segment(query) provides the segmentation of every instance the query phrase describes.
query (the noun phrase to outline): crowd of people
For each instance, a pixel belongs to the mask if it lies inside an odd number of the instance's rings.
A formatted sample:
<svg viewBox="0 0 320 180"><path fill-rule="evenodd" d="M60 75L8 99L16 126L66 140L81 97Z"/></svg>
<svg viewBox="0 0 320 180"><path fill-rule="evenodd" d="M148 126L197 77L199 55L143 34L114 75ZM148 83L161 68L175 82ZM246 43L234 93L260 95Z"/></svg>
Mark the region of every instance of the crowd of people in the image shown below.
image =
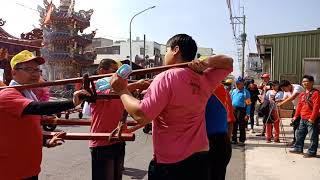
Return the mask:
<svg viewBox="0 0 320 180"><path fill-rule="evenodd" d="M246 138L246 129L250 123L251 132L254 133L255 108L258 101L261 105L257 111L263 111L263 105L266 110L262 113L267 142L271 142L272 136L275 142L280 142L279 133L279 124L280 118L277 112L279 106L292 101L295 105L295 111L293 122L296 132L292 153L302 153L304 140L307 133L311 134L311 146L304 157L312 157L316 155L318 144L317 120L319 109L319 92L313 88L313 76L303 76L303 82L304 90L300 85L292 84L287 81L270 81L270 75L265 74L261 77L264 81L258 87L253 80L246 80L240 76L235 82L235 89L233 80L225 78L233 71L233 59L226 55L215 55L194 60L197 52L197 43L187 34L178 34L168 39L164 65L170 65L190 62L187 68L172 68L157 75L152 81L142 80L130 84L115 73L110 79L112 88L96 93L101 94L117 93L121 99L104 100L100 99L89 105L92 118L91 133L109 133L118 126L118 122L130 115L141 127L152 122L153 152L148 170L148 180L178 180L182 179L215 180L224 180L226 175L226 169L232 154L231 143L240 145L244 145ZM0 115L1 119L0 134L1 147L0 152L0 169L4 172L0 174L0 179L24 179L33 180L38 179L42 155L42 146L51 147L62 145L64 132L57 133L52 139L47 140L42 138L42 131L40 127L40 116L57 113L80 105L84 101L79 96L91 96L79 85L71 100L52 102L46 100L40 101L36 94L30 89L19 91L13 88L7 88L0 91ZM125 142L110 142L106 140L91 140L89 146L92 159L92 180L121 180L124 166ZM11 58L11 64L13 79L9 86L41 82L39 66L45 62L44 58L34 56L30 51L23 51ZM96 70L100 74L114 73L118 68L117 62L111 59L103 59ZM140 100L131 94L137 90L141 91L146 90L144 97ZM271 135L273 126L275 135ZM240 136L238 141L238 128Z"/></svg>
<svg viewBox="0 0 320 180"><path fill-rule="evenodd" d="M311 145L303 157L307 158L312 157L316 157L319 138L318 133L319 135L319 90L314 88L314 77L309 75L304 75L302 78L302 86L298 84L292 84L287 80L276 81L278 80L271 81L269 74L266 73L261 76L262 81L260 85L256 85L252 79L244 79L240 77L236 80L235 87L230 93L232 101L233 108L235 111L236 123L235 121L232 142L234 144L243 144L246 138L245 133L247 126L250 122L251 131L251 133L255 133L254 128L254 108L257 106L257 119L256 125L258 125L259 117L262 117L263 127L262 132L256 136L264 136L267 143L271 143L272 139L276 143L280 143L280 126L281 120L279 111L281 107L291 105L292 115L292 121L290 125L293 127L293 137L292 141L286 145L293 147L290 151L292 153L303 154L304 141L308 133L310 136ZM237 140L237 126L239 126L240 132L239 143ZM255 105L259 102L259 106ZM250 121L249 123L248 120L250 116Z"/></svg>

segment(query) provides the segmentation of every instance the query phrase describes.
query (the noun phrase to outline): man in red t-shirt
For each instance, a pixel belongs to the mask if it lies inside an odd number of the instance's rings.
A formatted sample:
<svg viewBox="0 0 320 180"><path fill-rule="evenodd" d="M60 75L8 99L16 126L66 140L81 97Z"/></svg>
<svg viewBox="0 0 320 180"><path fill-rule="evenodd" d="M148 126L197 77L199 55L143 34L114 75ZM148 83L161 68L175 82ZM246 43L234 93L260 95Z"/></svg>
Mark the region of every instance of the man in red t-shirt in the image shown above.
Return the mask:
<svg viewBox="0 0 320 180"><path fill-rule="evenodd" d="M13 88L7 88L0 91L0 154L0 180L23 179L32 180L37 179L40 172L40 168L42 156L42 146L53 147L61 144L61 139L66 133L57 133L53 139L47 141L42 139L42 132L40 124L40 115L46 115L53 114L72 108L81 103L79 99L79 94L89 95L89 93L82 91L75 92L74 99L69 101L53 102L47 102L39 103L34 93L30 90L23 90L19 91ZM44 59L40 57L36 57L30 52L25 50L14 56L11 61L11 64L13 80L10 82L10 86L17 85L21 85L33 83L38 83L40 72L39 65L44 63Z"/></svg>
<svg viewBox="0 0 320 180"><path fill-rule="evenodd" d="M296 153L300 154L303 153L304 141L307 134L309 134L311 143L309 148L307 152L304 156L306 158L312 157L316 157L318 145L319 138L318 133L318 117L320 106L320 98L319 91L313 88L314 79L313 76L305 75L303 79L302 83L305 89L305 91L301 93L299 97L299 101L294 117L292 121L295 121L300 115L301 120L298 128L296 134L296 141L292 150L288 151L292 153Z"/></svg>
<svg viewBox="0 0 320 180"><path fill-rule="evenodd" d="M91 140L89 146L91 151L92 161L92 180L122 180L122 174L124 161L125 149L125 142L109 142L106 140ZM91 133L109 133L116 128L118 124L122 118L127 118L127 116L123 117L125 111L122 103L120 99L113 99L109 100L98 100L94 103L90 103L92 118ZM100 63L98 69L98 74L102 74L115 73L118 68L117 62L111 59L103 59ZM128 87L131 92L137 89L144 90L149 86L149 82L141 80L137 82L129 84ZM97 94L109 94L111 89L108 89L104 91L97 91Z"/></svg>

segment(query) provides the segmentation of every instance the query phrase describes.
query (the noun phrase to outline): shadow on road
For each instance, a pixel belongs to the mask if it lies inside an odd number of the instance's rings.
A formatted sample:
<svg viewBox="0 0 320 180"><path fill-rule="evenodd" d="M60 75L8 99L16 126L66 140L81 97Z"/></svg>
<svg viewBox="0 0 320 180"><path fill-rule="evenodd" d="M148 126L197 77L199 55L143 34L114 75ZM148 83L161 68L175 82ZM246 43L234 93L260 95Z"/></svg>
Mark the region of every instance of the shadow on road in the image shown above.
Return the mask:
<svg viewBox="0 0 320 180"><path fill-rule="evenodd" d="M126 167L123 173L123 175L130 176L132 180L133 179L143 179L147 173L147 171L133 168L128 168Z"/></svg>

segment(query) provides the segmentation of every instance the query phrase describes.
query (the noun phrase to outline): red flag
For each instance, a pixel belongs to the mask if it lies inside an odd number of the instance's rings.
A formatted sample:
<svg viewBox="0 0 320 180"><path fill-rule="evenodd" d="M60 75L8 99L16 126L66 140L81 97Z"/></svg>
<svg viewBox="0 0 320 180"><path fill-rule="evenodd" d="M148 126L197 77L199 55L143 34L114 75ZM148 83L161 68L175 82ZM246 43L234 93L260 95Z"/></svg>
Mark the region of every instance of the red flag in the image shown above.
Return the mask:
<svg viewBox="0 0 320 180"><path fill-rule="evenodd" d="M51 15L53 11L53 7L52 0L50 4L49 4L47 13L43 23L45 25L50 23L51 21Z"/></svg>

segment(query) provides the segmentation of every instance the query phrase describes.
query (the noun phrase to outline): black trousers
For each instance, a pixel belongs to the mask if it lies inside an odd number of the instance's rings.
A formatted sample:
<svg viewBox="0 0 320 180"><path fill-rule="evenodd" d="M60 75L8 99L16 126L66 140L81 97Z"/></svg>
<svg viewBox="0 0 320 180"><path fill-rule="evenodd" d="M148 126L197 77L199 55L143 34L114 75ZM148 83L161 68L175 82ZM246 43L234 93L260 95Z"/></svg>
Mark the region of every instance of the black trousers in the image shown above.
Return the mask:
<svg viewBox="0 0 320 180"><path fill-rule="evenodd" d="M231 145L230 140L228 137L227 133L222 133L220 134L215 134L208 137L209 141L209 162L210 180L225 180L226 170L231 158L232 154L232 149Z"/></svg>
<svg viewBox="0 0 320 180"><path fill-rule="evenodd" d="M240 131L240 136L239 141L241 142L245 142L246 138L246 131L245 133L246 123L245 119L246 113L246 108L240 108L236 107L238 108L234 108L234 115L236 119L235 124L234 122L233 130L232 141L238 142L237 141L237 136L238 126Z"/></svg>
<svg viewBox="0 0 320 180"><path fill-rule="evenodd" d="M250 124L252 130L254 127L254 116L255 110L256 102L252 102L250 106Z"/></svg>
<svg viewBox="0 0 320 180"><path fill-rule="evenodd" d="M208 180L209 178L208 152L200 152L192 155L186 159L176 163L168 164L164 164L158 163L154 160L151 161L149 165L148 175L148 179L151 180Z"/></svg>
<svg viewBox="0 0 320 180"><path fill-rule="evenodd" d="M121 180L122 178L122 174L124 162L125 150L125 143L118 143L111 145L107 146L103 146L90 148L91 152L92 160L92 180Z"/></svg>

